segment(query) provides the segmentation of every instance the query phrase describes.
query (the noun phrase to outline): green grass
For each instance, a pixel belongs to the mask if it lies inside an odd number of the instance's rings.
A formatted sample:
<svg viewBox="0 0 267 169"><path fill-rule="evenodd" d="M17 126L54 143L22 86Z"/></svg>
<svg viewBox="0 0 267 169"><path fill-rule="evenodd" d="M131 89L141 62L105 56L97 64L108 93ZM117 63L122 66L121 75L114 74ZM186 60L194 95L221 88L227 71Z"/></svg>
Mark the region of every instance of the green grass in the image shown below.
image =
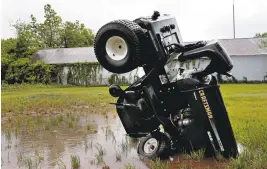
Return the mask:
<svg viewBox="0 0 267 169"><path fill-rule="evenodd" d="M267 127L267 84L244 84L232 85L228 84L226 85L221 85L221 89L228 112L232 127L236 138L238 142L242 144L246 149L246 153L242 154L239 158L232 160L229 167L233 169L239 168L267 168L267 155L267 133L266 135ZM260 167L257 165L261 165ZM262 155L265 154L265 156Z"/></svg>
<svg viewBox="0 0 267 169"><path fill-rule="evenodd" d="M2 117L11 117L23 114L24 115L42 115L59 114L63 113L67 111L84 111L98 113L105 113L108 111L116 111L110 108L115 107L107 104L116 100L108 94L108 87L75 87L71 86L65 87L60 87L56 85L14 85L10 85L7 87L3 87L1 95L2 97Z"/></svg>
<svg viewBox="0 0 267 169"><path fill-rule="evenodd" d="M171 164L167 161L162 161L158 158L154 161L150 161L150 168L153 169L169 169L169 164Z"/></svg>
<svg viewBox="0 0 267 169"><path fill-rule="evenodd" d="M204 158L205 152L205 150L203 149L199 149L201 150L194 151L189 154L184 154L185 159L194 160L200 161L200 160Z"/></svg>
<svg viewBox="0 0 267 169"><path fill-rule="evenodd" d="M267 127L267 84L258 84L256 85L222 85L221 89L224 99L229 115L234 132L237 140L244 145L253 149L257 149L259 148L267 152L267 133L266 135ZM254 95L247 95L249 94L256 94Z"/></svg>

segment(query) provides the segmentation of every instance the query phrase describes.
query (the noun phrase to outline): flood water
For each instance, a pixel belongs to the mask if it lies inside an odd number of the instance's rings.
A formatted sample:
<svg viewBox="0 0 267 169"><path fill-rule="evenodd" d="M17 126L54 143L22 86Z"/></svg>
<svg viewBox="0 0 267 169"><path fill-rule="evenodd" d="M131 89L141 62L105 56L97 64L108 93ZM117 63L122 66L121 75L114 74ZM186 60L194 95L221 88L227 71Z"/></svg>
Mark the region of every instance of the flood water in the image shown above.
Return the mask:
<svg viewBox="0 0 267 169"><path fill-rule="evenodd" d="M71 168L71 156L78 156L80 160L80 169L97 168L101 168L106 165L113 169L124 169L126 164L134 165L136 169L144 169L149 168L147 164L139 159L136 149L138 140L130 138L125 135L125 131L118 117L116 116L106 116L93 114L80 118L74 128L69 128L65 126L60 126L46 130L30 132L21 132L18 134L10 132L2 131L1 139L2 167L4 169L30 168L41 168L45 169L56 168ZM170 168L177 168L187 166L194 168L222 168L227 162L217 162L213 159L204 159L200 161L185 160L177 155L170 163ZM83 127L89 124L93 127L95 131L89 132ZM102 152L102 156L98 155Z"/></svg>

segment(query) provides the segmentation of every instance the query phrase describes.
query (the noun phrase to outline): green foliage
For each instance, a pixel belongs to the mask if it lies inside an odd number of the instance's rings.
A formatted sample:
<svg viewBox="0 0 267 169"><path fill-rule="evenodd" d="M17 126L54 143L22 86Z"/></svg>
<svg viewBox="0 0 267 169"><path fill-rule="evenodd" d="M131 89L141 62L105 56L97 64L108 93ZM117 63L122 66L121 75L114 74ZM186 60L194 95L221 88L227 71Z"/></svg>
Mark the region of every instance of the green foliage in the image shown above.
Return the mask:
<svg viewBox="0 0 267 169"><path fill-rule="evenodd" d="M13 57L13 55L11 54L14 49L16 48L17 41L18 40L14 38L10 38L8 39L1 39L1 57Z"/></svg>
<svg viewBox="0 0 267 169"><path fill-rule="evenodd" d="M9 57L6 57L2 56L1 59L1 81L5 79L5 76L7 72L8 66L13 60Z"/></svg>
<svg viewBox="0 0 267 169"><path fill-rule="evenodd" d="M85 27L86 26L78 21L73 23L68 21L63 24L61 18L51 6L49 3L44 8L45 19L43 23L38 23L36 18L31 14L29 23L18 20L15 24L11 25L15 28L17 37L14 39L1 40L1 71L2 81L5 80L9 83L48 83L57 79L59 75L58 72L63 73L63 66L52 66L46 65L40 62L31 62L31 59L34 53L41 49L48 48L69 47L84 47L93 45L94 34L91 30ZM83 77L82 83L89 84L87 76L93 77L92 74L87 75L91 68L85 68L85 66L79 66L75 65L70 67L69 79L71 84L76 83L79 77ZM93 69L95 75L97 70ZM55 78L50 80L51 77Z"/></svg>
<svg viewBox="0 0 267 169"><path fill-rule="evenodd" d="M15 23L17 24L11 25L15 28L17 35L18 40L17 45L15 52L18 58L27 57L31 55L40 49L47 48L54 48L65 47L67 48L72 47L76 47L93 46L94 33L89 29L83 24L78 21L74 22L67 21L63 24L61 18L54 9L52 9L51 5L47 3L44 8L45 19L43 23L38 23L36 18L32 15L30 16L31 22L28 23L20 21L20 20Z"/></svg>
<svg viewBox="0 0 267 169"><path fill-rule="evenodd" d="M259 33L256 34L255 37L260 38L266 38L267 36L267 32L265 32L261 34ZM262 47L265 48L267 47L267 40L264 41L263 39L262 43Z"/></svg>
<svg viewBox="0 0 267 169"><path fill-rule="evenodd" d="M260 38L267 37L267 32L261 34L259 33L258 32L255 36L255 37Z"/></svg>
<svg viewBox="0 0 267 169"><path fill-rule="evenodd" d="M7 71L5 75L5 79L9 84L20 83L48 83L50 82L51 72L51 66L43 63L41 62L31 63L29 59L27 58L21 58L11 63L8 67Z"/></svg>
<svg viewBox="0 0 267 169"><path fill-rule="evenodd" d="M102 68L100 64L96 62L97 63L91 63L87 62L89 63L81 63L61 64L57 64L53 65L52 72L52 82L57 82L63 84L65 83L75 85L81 85L85 86L94 85L98 85L102 83L102 76L99 71L103 69ZM64 80L68 80L66 81L64 83Z"/></svg>
<svg viewBox="0 0 267 169"><path fill-rule="evenodd" d="M108 82L110 85L113 84L125 85L129 85L130 82L129 82L125 76L121 76L121 77L117 74L113 74L108 78ZM135 78L137 78L136 75Z"/></svg>
<svg viewBox="0 0 267 169"><path fill-rule="evenodd" d="M5 75L7 71L8 67L8 66L15 58L14 54L12 54L12 50L13 52L15 48L17 43L17 39L10 38L5 40L3 39L1 39L1 81L5 79Z"/></svg>
<svg viewBox="0 0 267 169"><path fill-rule="evenodd" d="M32 14L31 16L31 22L29 23L24 22L19 20L12 26L15 28L17 36L17 43L15 49L13 50L13 54L17 57L15 58L22 58L29 57L31 56L41 48L44 46L39 35L37 34L38 32L38 24L36 23L36 19Z"/></svg>
<svg viewBox="0 0 267 169"><path fill-rule="evenodd" d="M39 33L41 38L44 43L46 48L55 48L60 47L60 33L62 22L62 21L61 17L57 15L56 11L53 9L52 8L50 4L48 4L44 6L45 19L43 24L42 22L39 26Z"/></svg>
<svg viewBox="0 0 267 169"><path fill-rule="evenodd" d="M68 21L63 24L63 28L61 34L61 44L66 48L75 47L79 47L92 46L93 44L94 35L92 31L89 29L85 28L85 26L84 24L80 24L79 21L74 22L74 23Z"/></svg>

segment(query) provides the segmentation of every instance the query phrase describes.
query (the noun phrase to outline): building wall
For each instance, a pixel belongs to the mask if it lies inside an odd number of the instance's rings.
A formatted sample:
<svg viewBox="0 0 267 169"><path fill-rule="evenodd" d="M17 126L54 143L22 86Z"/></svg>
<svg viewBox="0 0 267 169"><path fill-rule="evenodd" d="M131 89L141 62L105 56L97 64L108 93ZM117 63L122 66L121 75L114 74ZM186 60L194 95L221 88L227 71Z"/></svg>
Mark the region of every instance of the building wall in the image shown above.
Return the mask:
<svg viewBox="0 0 267 169"><path fill-rule="evenodd" d="M267 56L265 55L257 55L255 56L233 56L231 57L234 63L234 68L233 66L232 72L236 79L241 80L243 80L243 77L246 77L248 81L253 80L264 80L264 76L267 76Z"/></svg>
<svg viewBox="0 0 267 169"><path fill-rule="evenodd" d="M230 71L237 80L244 80L245 77L249 81L253 81L255 80L260 81L264 80L264 77L267 76L267 56L261 55L256 56L233 56L231 57L233 61L234 65L233 69ZM193 69L194 67L199 69L203 69L209 64L210 60L195 60L194 62L180 63L176 63L170 66L165 66L165 69L169 72L169 76L170 80L176 77L179 68L182 67L186 69ZM101 68L95 77L89 77L91 78L89 86L90 85L109 85L109 79L113 73L109 72L105 69ZM138 67L138 68L130 72L123 74L117 74L116 77L120 79L124 78L128 81L126 82L133 83L137 77L141 77L145 74L142 67ZM62 80L58 81L63 84L68 84L68 68L64 68L64 70L60 78ZM77 80L76 80L75 84L83 85L87 85L89 84L83 84ZM226 79L226 76L223 76L223 79ZM87 77L92 76L91 74Z"/></svg>

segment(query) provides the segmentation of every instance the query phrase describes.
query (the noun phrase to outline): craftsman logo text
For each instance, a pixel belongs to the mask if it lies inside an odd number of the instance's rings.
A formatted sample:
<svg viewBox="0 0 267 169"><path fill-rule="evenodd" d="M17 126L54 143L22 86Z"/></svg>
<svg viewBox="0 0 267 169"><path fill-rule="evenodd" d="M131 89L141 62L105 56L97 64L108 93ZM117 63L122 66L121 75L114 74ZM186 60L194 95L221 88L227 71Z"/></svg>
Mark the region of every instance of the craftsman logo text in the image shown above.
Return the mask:
<svg viewBox="0 0 267 169"><path fill-rule="evenodd" d="M204 90L201 90L199 91L202 102L204 106L206 112L209 118L213 118L213 114L212 113L209 105L207 99L205 95Z"/></svg>

